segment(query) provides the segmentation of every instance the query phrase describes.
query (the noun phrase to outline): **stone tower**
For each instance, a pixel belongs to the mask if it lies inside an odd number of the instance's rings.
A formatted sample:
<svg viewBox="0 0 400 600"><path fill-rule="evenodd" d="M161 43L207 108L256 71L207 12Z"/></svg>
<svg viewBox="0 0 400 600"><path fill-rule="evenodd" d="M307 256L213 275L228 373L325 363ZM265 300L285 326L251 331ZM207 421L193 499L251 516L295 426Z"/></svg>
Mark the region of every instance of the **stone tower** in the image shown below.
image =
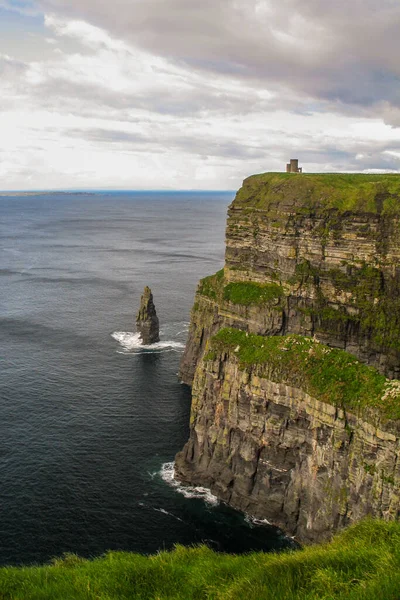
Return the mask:
<svg viewBox="0 0 400 600"><path fill-rule="evenodd" d="M286 172L289 173L302 173L302 168L298 166L298 159L290 159L290 163L287 163L286 168Z"/></svg>

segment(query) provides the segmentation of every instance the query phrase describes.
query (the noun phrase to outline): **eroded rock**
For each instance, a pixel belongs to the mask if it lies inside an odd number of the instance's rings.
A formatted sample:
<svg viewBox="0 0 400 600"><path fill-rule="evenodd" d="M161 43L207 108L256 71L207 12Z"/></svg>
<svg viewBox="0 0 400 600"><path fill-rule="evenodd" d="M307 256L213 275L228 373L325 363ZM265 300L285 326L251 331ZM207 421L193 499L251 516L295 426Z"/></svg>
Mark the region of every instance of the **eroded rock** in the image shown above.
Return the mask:
<svg viewBox="0 0 400 600"><path fill-rule="evenodd" d="M150 345L159 342L159 322L153 300L153 296L150 288L146 285L142 296L139 310L136 319L136 325L137 331L140 335L143 345Z"/></svg>

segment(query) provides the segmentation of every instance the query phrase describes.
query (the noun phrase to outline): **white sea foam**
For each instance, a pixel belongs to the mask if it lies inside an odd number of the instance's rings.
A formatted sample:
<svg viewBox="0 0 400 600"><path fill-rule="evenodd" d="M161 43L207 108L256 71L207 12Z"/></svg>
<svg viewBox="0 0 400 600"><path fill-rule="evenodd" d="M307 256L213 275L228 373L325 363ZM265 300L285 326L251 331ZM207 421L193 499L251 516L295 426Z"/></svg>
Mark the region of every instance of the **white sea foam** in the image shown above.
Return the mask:
<svg viewBox="0 0 400 600"><path fill-rule="evenodd" d="M181 330L177 332L177 335L180 335L187 334L189 330L190 322L183 322L181 325Z"/></svg>
<svg viewBox="0 0 400 600"><path fill-rule="evenodd" d="M110 335L121 345L123 351L122 353L158 352L173 351L177 352L184 348L184 344L181 342L172 340L162 341L149 345L143 345L141 341L139 333L116 331Z"/></svg>
<svg viewBox="0 0 400 600"><path fill-rule="evenodd" d="M172 513L162 508L157 508L153 507L153 511L154 510L161 513L171 517L181 522L185 522L183 520Z"/></svg>
<svg viewBox="0 0 400 600"><path fill-rule="evenodd" d="M157 508L153 507L153 510L157 511L155 512L160 512L166 515L167 515L171 514L166 510L162 508Z"/></svg>
<svg viewBox="0 0 400 600"><path fill-rule="evenodd" d="M163 464L159 473L162 479L169 485L174 488L186 498L196 498L203 499L208 504L215 506L219 502L216 496L214 496L208 488L197 486L185 486L175 479L174 472L174 462L169 462Z"/></svg>

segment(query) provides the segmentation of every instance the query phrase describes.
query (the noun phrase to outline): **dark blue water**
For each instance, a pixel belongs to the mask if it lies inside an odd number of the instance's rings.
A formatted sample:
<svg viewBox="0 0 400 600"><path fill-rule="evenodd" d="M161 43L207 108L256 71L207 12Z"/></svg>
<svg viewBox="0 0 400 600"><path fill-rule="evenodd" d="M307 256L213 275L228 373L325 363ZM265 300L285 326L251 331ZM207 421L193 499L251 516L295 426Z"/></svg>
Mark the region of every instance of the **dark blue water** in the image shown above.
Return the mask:
<svg viewBox="0 0 400 600"><path fill-rule="evenodd" d="M70 550L84 556L96 556L111 548L150 553L177 543L190 544L206 541L219 550L236 552L279 547L286 544L273 528L255 526L224 505L206 502L200 497L186 497L159 475L165 463L170 462L187 439L190 404L189 388L180 384L176 376L197 280L223 266L225 212L233 194L213 193L117 193L109 194L0 197L0 564L41 562ZM134 319L144 285L152 287L161 326L161 343L156 349L140 351L135 345Z"/></svg>

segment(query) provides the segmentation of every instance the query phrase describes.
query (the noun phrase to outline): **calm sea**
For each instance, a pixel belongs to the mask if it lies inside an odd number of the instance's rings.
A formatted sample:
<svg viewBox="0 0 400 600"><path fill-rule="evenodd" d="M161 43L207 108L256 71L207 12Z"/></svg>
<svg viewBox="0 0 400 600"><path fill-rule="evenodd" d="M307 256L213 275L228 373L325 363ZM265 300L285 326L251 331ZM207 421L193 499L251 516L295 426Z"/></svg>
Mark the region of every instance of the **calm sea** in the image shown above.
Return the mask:
<svg viewBox="0 0 400 600"><path fill-rule="evenodd" d="M273 528L254 524L240 514L219 503L206 490L177 488L171 480L171 461L187 439L190 404L190 390L179 382L176 375L187 332L189 315L198 279L223 267L225 214L233 193L126 193L56 194L0 198L0 564L42 562L68 551L94 557L112 548L149 553L175 545L205 542L219 550L235 552L283 547L287 543ZM161 343L151 348L139 348L134 332L135 315L144 285L151 286L161 327Z"/></svg>

